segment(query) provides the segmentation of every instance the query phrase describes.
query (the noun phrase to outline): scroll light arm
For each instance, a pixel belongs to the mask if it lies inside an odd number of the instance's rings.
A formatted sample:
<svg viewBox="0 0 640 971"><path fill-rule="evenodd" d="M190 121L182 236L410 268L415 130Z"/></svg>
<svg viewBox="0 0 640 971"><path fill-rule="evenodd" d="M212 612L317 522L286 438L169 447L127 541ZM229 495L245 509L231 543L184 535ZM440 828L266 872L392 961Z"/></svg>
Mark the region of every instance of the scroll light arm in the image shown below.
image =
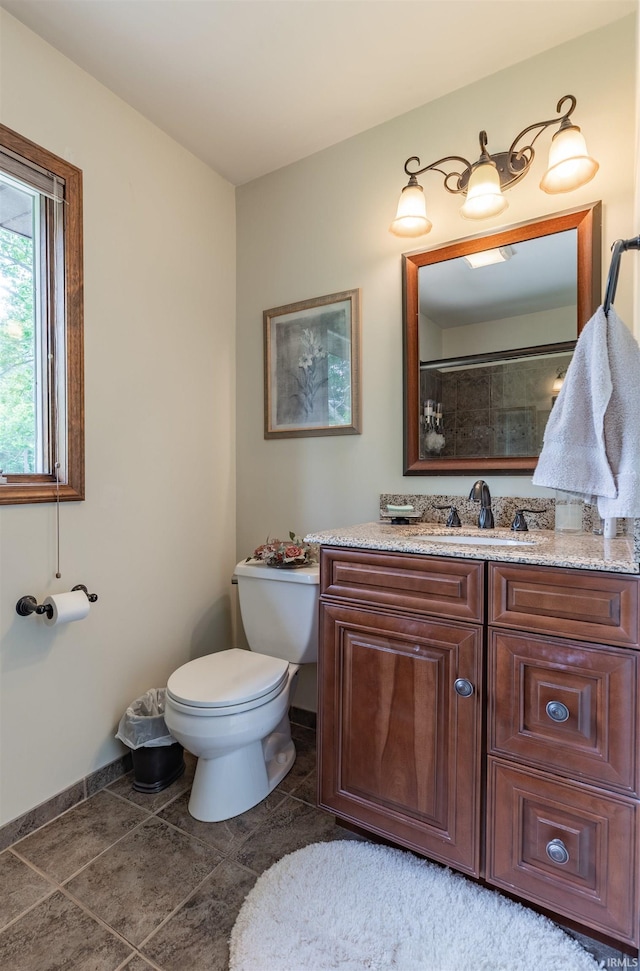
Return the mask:
<svg viewBox="0 0 640 971"><path fill-rule="evenodd" d="M420 167L420 158L415 156L408 158L404 166L405 172L410 178L409 185L418 185L417 176L429 171L437 171L444 176L444 188L452 194L466 194L470 177L474 168L483 163L494 161L500 177L501 188L509 188L521 180L530 168L535 156L533 145L542 132L551 126L559 124L558 132L573 127L570 118L577 104L576 99L573 95L565 95L558 101L556 109L558 116L550 119L537 122L523 129L514 139L508 151L491 155L487 148L488 141L486 131L479 132L480 157L477 162L471 163L466 158L454 155L444 157L426 166L411 170L408 166L414 161ZM454 171L447 172L438 166L451 161L461 162L463 166L462 172ZM518 148L518 144L528 133L538 130L528 145ZM570 108L561 114L563 104L568 101Z"/></svg>

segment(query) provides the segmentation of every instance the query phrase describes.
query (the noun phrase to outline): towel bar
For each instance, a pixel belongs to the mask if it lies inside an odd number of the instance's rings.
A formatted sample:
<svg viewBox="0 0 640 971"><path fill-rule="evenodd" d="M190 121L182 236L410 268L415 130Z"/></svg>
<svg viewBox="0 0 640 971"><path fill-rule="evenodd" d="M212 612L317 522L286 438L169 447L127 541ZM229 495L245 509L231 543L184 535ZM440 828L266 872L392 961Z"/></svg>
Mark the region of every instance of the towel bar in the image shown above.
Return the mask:
<svg viewBox="0 0 640 971"><path fill-rule="evenodd" d="M619 272L620 258L622 253L630 249L640 249L640 235L626 240L621 239L614 242L612 249L612 258L607 280L603 308L605 315L609 312L615 298Z"/></svg>

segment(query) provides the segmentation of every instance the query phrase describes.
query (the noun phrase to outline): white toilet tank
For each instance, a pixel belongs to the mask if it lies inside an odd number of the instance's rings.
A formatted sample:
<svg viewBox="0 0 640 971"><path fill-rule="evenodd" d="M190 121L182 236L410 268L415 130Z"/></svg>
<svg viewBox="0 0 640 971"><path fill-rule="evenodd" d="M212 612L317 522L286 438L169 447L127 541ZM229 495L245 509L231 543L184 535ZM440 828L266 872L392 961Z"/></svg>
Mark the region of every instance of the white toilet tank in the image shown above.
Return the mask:
<svg viewBox="0 0 640 971"><path fill-rule="evenodd" d="M238 562L235 572L237 578L242 621L250 648L255 652L283 659L295 664L310 663L317 661L319 569L318 564L294 569L280 569L267 566L256 560Z"/></svg>

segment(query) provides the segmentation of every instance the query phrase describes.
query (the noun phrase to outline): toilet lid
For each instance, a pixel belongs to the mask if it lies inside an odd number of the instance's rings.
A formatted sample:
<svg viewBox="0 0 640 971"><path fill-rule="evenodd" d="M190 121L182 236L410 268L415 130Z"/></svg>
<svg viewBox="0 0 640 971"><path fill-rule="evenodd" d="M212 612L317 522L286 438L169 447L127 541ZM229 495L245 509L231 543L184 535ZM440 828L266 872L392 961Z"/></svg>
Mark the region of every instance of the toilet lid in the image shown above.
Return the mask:
<svg viewBox="0 0 640 971"><path fill-rule="evenodd" d="M234 648L199 658L189 662L178 669L169 677L167 687L168 694L177 701L191 706L212 708L237 706L258 699L275 690L286 681L289 666L287 661L241 649Z"/></svg>

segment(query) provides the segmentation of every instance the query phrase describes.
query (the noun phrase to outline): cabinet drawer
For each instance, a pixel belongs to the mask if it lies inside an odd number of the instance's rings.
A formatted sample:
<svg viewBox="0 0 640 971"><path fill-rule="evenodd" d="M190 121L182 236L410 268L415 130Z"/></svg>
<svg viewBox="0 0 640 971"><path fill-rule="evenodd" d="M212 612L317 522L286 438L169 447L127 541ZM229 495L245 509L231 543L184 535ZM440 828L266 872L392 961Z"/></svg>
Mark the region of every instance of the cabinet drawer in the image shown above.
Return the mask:
<svg viewBox="0 0 640 971"><path fill-rule="evenodd" d="M359 603L433 615L449 619L483 622L483 581L484 563L479 561L364 551L323 547L321 551L321 594L326 598L355 601Z"/></svg>
<svg viewBox="0 0 640 971"><path fill-rule="evenodd" d="M492 629L489 640L489 746L492 753L522 760L580 781L594 782L632 792L637 791L637 736L638 654L625 649L590 645Z"/></svg>
<svg viewBox="0 0 640 971"><path fill-rule="evenodd" d="M491 757L489 763L488 846L487 881L538 904L633 945L638 945L636 910L635 870L637 851L637 824L635 807L631 802L582 787L560 782L533 770L520 772Z"/></svg>
<svg viewBox="0 0 640 971"><path fill-rule="evenodd" d="M494 625L548 633L606 644L616 644L637 647L639 642L638 617L638 579L616 575L551 567L533 567L521 565L492 564L490 568L489 591L489 623Z"/></svg>

